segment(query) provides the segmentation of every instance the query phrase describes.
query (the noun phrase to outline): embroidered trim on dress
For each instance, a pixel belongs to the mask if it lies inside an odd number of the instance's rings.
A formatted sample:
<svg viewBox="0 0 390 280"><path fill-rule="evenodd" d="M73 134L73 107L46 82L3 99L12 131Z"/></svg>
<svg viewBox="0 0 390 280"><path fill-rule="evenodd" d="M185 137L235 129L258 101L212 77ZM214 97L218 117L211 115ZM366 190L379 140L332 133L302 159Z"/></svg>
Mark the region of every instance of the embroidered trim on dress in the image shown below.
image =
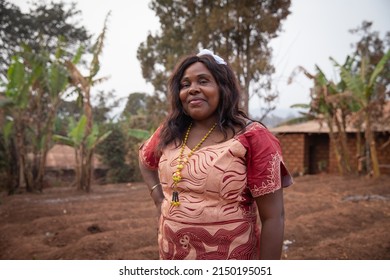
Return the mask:
<svg viewBox="0 0 390 280"><path fill-rule="evenodd" d="M282 161L282 158L278 152L271 154L271 159L268 163L268 168L267 168L270 172L266 179L263 181L261 186L255 185L253 187L252 193L254 196L258 196L270 193L275 191L281 188L281 170L280 166Z"/></svg>

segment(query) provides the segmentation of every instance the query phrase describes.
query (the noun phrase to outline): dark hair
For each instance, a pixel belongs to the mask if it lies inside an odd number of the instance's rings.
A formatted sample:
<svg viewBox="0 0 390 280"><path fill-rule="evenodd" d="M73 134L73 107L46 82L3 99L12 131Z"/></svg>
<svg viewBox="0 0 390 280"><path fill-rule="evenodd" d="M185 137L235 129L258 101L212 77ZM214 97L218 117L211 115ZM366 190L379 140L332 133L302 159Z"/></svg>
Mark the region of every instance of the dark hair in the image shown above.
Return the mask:
<svg viewBox="0 0 390 280"><path fill-rule="evenodd" d="M230 129L235 132L235 127L239 126L242 130L246 124L245 119L248 119L247 115L239 107L241 92L236 76L229 65L218 64L212 55L206 55L198 56L193 54L182 59L176 66L168 81L168 95L170 99L170 111L162 127L160 137L160 141L158 149L160 151L173 141L180 145L186 130L192 120L185 112L179 97L181 80L187 68L197 62L203 63L213 76L220 90L220 100L217 109L218 120L217 125L225 136L225 140L227 137L227 130Z"/></svg>

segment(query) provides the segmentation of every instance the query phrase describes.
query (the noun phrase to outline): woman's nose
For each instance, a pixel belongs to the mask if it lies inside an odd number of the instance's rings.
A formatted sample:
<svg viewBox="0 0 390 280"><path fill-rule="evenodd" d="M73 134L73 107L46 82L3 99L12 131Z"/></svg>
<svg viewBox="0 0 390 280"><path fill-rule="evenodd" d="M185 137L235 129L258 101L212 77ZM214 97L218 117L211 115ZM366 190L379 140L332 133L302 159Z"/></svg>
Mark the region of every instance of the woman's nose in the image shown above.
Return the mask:
<svg viewBox="0 0 390 280"><path fill-rule="evenodd" d="M193 84L189 87L188 92L189 94L193 95L199 93L199 89L197 85L195 84Z"/></svg>

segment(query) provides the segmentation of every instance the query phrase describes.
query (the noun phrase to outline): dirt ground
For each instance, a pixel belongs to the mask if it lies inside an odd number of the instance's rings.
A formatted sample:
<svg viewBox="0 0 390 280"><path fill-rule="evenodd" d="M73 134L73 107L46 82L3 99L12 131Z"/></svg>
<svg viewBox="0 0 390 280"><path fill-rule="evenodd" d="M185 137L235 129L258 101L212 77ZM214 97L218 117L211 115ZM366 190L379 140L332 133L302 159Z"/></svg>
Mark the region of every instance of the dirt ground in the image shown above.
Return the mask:
<svg viewBox="0 0 390 280"><path fill-rule="evenodd" d="M157 259L156 225L157 221L154 206L143 183L111 185L94 185L90 194L86 194L69 187L54 187L46 189L42 194L21 194L8 196L4 193L0 193L0 259L6 260L25 259L55 260L59 259L118 260L122 259L129 260ZM376 180L363 177L345 177L326 175L295 177L295 184L285 190L285 201L286 221L283 259L296 260L323 259L350 259L355 260L390 259L390 177L386 176Z"/></svg>

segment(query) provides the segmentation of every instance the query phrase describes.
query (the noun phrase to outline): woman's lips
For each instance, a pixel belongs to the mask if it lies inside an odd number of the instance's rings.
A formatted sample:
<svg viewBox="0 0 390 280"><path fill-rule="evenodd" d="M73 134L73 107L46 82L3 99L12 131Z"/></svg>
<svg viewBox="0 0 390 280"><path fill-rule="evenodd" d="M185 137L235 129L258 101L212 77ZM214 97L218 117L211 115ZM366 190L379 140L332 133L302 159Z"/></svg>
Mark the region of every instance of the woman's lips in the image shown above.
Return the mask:
<svg viewBox="0 0 390 280"><path fill-rule="evenodd" d="M204 102L206 102L202 99L193 99L189 101L189 105L195 106L199 106L200 105Z"/></svg>

